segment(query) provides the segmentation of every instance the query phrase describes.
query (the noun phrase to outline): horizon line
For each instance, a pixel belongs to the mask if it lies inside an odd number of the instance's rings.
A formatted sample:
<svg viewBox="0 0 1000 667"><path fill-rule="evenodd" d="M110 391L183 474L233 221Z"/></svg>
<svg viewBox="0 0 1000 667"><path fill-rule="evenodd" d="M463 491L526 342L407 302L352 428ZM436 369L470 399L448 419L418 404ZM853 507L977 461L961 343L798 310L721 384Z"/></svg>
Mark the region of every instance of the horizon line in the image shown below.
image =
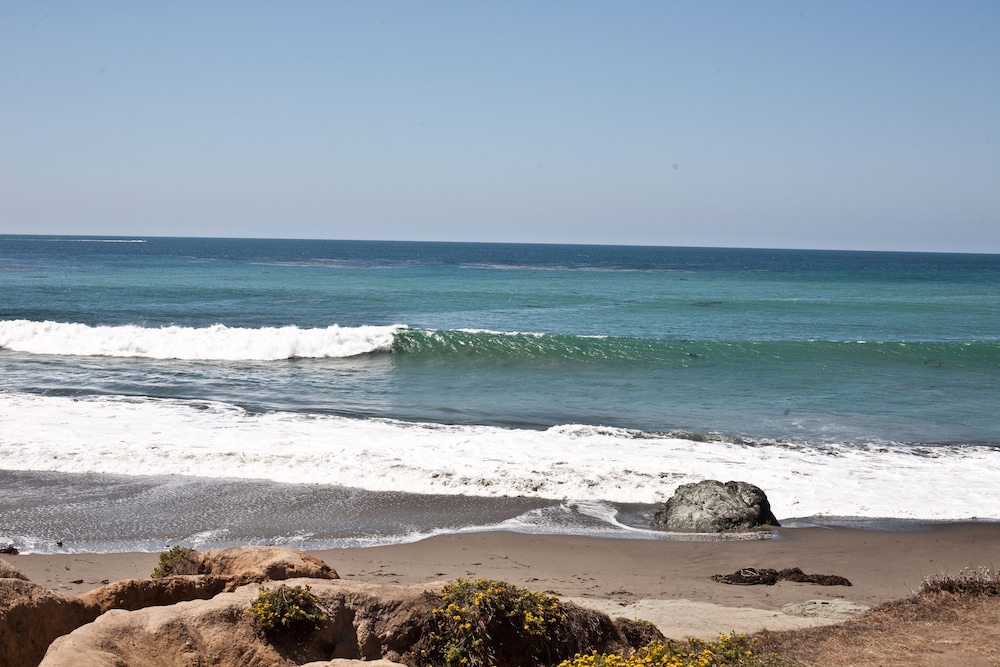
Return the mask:
<svg viewBox="0 0 1000 667"><path fill-rule="evenodd" d="M609 247L628 248L663 248L717 250L741 250L880 253L923 254L988 255L1000 255L1000 251L926 250L907 250L876 248L829 247L710 245L638 243L563 242L547 241L484 241L462 240L355 238L311 237L192 235L173 235L153 234L149 235L25 233L0 233L0 238L47 238L93 240L108 242L120 241L127 242L138 242L154 239L250 240L261 241L290 241L313 242L437 244L470 245L509 245Z"/></svg>

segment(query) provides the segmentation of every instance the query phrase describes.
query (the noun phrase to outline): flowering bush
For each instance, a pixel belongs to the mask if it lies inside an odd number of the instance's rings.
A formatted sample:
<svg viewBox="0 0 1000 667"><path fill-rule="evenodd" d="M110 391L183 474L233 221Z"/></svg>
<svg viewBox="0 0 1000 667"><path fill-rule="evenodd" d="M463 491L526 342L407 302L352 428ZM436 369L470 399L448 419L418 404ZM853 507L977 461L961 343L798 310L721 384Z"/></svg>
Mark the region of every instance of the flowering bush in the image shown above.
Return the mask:
<svg viewBox="0 0 1000 667"><path fill-rule="evenodd" d="M577 655L574 659L562 662L558 667L759 667L776 666L781 664L776 657L757 655L753 649L756 640L749 639L744 635L721 635L716 642L707 642L693 638L684 643L670 641L654 642L627 656L594 653L586 655Z"/></svg>
<svg viewBox="0 0 1000 667"><path fill-rule="evenodd" d="M453 667L483 667L498 663L493 647L516 644L523 648L538 645L538 652L544 652L544 643L564 619L560 601L555 597L521 588L508 583L482 579L474 581L459 579L454 583L446 585L440 593L440 603L432 612L431 632L422 637L410 655L420 664Z"/></svg>
<svg viewBox="0 0 1000 667"><path fill-rule="evenodd" d="M257 597L251 602L250 607L245 613L250 616L259 633L263 635L274 635L281 631L292 633L303 633L320 628L323 621L327 620L318 600L308 585L291 587L283 584L270 590L261 586Z"/></svg>

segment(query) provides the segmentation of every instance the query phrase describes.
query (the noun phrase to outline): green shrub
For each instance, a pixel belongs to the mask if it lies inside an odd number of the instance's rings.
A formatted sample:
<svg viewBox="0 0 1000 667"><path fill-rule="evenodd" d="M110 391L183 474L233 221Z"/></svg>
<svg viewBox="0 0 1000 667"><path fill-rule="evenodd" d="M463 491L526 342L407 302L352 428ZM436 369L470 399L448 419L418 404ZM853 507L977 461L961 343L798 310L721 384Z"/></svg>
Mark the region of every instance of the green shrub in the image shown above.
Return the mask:
<svg viewBox="0 0 1000 667"><path fill-rule="evenodd" d="M758 655L754 649L755 641L744 635L722 635L714 643L692 638L685 642L657 641L626 656L615 654L600 654L596 652L586 655L577 655L574 659L562 662L558 667L777 667L783 663L776 657Z"/></svg>
<svg viewBox="0 0 1000 667"><path fill-rule="evenodd" d="M560 601L555 597L521 588L508 583L482 579L473 582L459 578L455 583L444 586L439 597L441 602L433 609L429 632L424 634L410 653L416 664L453 667L486 667L502 660L496 654L497 647L518 647L536 655L546 652L546 643L565 618Z"/></svg>
<svg viewBox="0 0 1000 667"><path fill-rule="evenodd" d="M193 550L188 548L174 545L171 549L159 553L159 563L154 569L151 574L151 578L161 578L173 575L177 565L191 554Z"/></svg>
<svg viewBox="0 0 1000 667"><path fill-rule="evenodd" d="M268 589L261 586L257 597L251 602L250 607L245 613L250 617L260 635L273 636L283 631L292 634L304 634L310 631L320 629L322 623L327 620L317 597L312 593L309 585L290 587L282 583L279 587Z"/></svg>

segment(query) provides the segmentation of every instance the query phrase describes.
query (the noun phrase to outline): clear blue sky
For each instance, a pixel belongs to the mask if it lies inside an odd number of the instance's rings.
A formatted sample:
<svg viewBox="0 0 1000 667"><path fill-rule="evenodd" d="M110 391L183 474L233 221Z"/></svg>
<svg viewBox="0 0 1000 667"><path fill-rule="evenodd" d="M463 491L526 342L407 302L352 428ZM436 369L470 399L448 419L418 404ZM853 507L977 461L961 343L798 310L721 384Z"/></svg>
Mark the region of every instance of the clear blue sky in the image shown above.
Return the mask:
<svg viewBox="0 0 1000 667"><path fill-rule="evenodd" d="M0 20L0 233L229 236L599 243L1000 252L1000 1L685 2L160 2L4 2Z"/></svg>

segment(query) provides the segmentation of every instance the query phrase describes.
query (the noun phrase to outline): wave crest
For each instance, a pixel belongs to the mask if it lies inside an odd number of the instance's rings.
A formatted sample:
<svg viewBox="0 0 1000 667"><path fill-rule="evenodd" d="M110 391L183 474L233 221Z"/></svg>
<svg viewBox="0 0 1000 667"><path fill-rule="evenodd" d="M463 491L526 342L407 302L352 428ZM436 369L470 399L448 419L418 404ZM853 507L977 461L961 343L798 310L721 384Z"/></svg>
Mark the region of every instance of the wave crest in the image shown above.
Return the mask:
<svg viewBox="0 0 1000 667"><path fill-rule="evenodd" d="M342 358L391 350L395 332L406 328L402 325L347 327L334 325L324 328L300 328L296 326L251 328L230 327L220 324L200 328L177 326L150 328L133 325L111 326L92 326L80 323L40 322L24 320L0 321L0 349L38 354L84 356L137 357L160 359L206 360L236 361L241 360L258 360L263 361L302 358Z"/></svg>

